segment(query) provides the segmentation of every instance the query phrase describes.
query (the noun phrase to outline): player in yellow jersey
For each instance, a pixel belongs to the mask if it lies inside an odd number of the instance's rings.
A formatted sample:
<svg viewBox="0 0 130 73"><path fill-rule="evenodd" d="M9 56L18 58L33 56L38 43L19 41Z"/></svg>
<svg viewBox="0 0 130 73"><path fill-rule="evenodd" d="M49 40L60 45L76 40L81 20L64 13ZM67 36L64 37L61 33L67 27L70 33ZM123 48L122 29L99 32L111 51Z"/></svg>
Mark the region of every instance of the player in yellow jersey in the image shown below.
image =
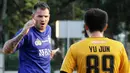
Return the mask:
<svg viewBox="0 0 130 73"><path fill-rule="evenodd" d="M87 38L76 43L72 45L71 46L68 50L68 51L65 57L60 70L60 73L73 73L73 70L77 70L77 73L129 73L129 64L127 55L124 47L123 44L117 41L104 37L103 33L106 29L108 25L107 23L108 21L108 17L107 12L104 11L100 9L96 8L92 8L86 11L84 22L85 20L87 34L89 35L89 38Z"/></svg>

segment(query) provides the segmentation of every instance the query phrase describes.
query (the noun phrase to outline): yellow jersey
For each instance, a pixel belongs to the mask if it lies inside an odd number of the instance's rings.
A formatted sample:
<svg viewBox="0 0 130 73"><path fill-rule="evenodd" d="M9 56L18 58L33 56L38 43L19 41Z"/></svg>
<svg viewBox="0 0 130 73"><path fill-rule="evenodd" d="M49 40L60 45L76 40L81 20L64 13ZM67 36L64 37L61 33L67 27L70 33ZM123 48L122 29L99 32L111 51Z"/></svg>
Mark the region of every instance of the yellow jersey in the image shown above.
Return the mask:
<svg viewBox="0 0 130 73"><path fill-rule="evenodd" d="M94 38L90 37L91 38L87 38L76 43L70 46L70 48L68 50L61 67L60 71L63 71L67 73L73 73L73 72L76 68L77 72L78 73L129 73L129 63L127 55L124 47L122 43L119 42L108 38L102 37L98 37Z"/></svg>

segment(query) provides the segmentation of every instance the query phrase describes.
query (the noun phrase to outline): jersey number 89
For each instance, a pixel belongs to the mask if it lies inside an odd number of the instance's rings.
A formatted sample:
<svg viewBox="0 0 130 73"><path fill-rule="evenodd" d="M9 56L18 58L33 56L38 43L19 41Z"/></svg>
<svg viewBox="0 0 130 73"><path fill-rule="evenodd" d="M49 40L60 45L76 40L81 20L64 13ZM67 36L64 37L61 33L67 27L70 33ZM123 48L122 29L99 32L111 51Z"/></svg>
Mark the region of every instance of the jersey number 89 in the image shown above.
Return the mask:
<svg viewBox="0 0 130 73"><path fill-rule="evenodd" d="M92 73L92 69L94 72L95 73L100 73L99 70L99 59L97 55L90 55L86 57L86 67L87 65L86 69L87 67L86 71L87 69L86 73ZM102 62L101 66L102 64L101 68L102 66L102 71L112 73L114 73L113 69L114 71L114 57L111 55L103 55L101 58ZM109 60L108 66L109 65L110 66L108 69L107 65L107 60ZM94 62L93 66L92 64L91 66L91 62Z"/></svg>

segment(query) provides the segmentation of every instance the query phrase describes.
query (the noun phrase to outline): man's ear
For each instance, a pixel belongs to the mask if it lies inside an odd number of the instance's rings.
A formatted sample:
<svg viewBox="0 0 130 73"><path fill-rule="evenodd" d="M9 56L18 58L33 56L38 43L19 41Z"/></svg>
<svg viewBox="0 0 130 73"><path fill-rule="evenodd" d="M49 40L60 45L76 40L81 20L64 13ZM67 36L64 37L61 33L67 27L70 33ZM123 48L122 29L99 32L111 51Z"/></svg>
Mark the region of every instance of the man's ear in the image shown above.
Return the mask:
<svg viewBox="0 0 130 73"><path fill-rule="evenodd" d="M88 30L89 29L87 25L85 23L85 29Z"/></svg>
<svg viewBox="0 0 130 73"><path fill-rule="evenodd" d="M104 30L105 32L108 27L108 24L106 24L105 28L104 26Z"/></svg>
<svg viewBox="0 0 130 73"><path fill-rule="evenodd" d="M89 37L91 36L91 34L87 25L85 23L85 34L86 32Z"/></svg>

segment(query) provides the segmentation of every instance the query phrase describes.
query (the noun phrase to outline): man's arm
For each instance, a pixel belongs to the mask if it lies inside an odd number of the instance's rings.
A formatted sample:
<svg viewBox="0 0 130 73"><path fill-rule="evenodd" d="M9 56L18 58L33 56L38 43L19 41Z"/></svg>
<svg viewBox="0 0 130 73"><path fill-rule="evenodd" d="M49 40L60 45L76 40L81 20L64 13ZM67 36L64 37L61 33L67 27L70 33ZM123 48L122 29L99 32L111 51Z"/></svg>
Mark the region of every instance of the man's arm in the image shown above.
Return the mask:
<svg viewBox="0 0 130 73"><path fill-rule="evenodd" d="M17 46L20 41L23 37L24 36L21 32L20 34L13 38L7 41L6 42L3 47L3 53L8 54L13 53L13 51Z"/></svg>
<svg viewBox="0 0 130 73"><path fill-rule="evenodd" d="M9 40L4 44L3 49L3 53L8 54L13 53L14 49L16 48L18 44L24 36L25 35L27 34L30 28L30 27L34 26L35 22L35 20L33 19L29 21L25 24L23 30L19 33L21 34L19 34L15 37Z"/></svg>

